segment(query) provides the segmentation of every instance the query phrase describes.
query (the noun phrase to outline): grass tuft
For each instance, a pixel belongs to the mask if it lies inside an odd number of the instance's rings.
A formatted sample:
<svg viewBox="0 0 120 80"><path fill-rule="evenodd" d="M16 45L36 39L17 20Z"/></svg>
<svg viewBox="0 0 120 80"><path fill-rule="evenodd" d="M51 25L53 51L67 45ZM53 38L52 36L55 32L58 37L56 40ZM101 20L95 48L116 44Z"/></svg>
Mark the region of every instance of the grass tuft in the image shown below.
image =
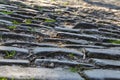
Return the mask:
<svg viewBox="0 0 120 80"><path fill-rule="evenodd" d="M6 51L6 55L5 58L12 58L16 55L16 51L12 51L10 52Z"/></svg>

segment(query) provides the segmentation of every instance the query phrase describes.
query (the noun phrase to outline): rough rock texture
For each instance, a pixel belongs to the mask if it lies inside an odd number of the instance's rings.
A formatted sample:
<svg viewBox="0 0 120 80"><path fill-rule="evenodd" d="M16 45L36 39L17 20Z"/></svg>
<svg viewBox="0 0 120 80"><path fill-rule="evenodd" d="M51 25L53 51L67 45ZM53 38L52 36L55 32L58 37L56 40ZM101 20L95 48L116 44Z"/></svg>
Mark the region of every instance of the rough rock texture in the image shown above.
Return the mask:
<svg viewBox="0 0 120 80"><path fill-rule="evenodd" d="M119 73L120 75L120 71L114 70L106 70L102 69L104 70L100 69L95 69L93 70L88 70L84 72L85 76L90 80L119 80L120 78ZM113 74L114 74L114 75L113 76Z"/></svg>
<svg viewBox="0 0 120 80"><path fill-rule="evenodd" d="M31 68L27 67L29 68L19 67L11 66L13 67L7 66L1 66L0 68L0 72L3 72L1 73L0 73L0 77L6 77L10 79L20 80L18 79L23 80L28 80L32 79L37 80L85 80L81 77L80 76L80 75L76 73L68 72L70 71L56 70L44 68Z"/></svg>
<svg viewBox="0 0 120 80"><path fill-rule="evenodd" d="M32 80L72 80L120 80L120 34L120 0L108 0L110 1L104 0L0 0L0 80L13 79L18 80L30 80L33 78Z"/></svg>

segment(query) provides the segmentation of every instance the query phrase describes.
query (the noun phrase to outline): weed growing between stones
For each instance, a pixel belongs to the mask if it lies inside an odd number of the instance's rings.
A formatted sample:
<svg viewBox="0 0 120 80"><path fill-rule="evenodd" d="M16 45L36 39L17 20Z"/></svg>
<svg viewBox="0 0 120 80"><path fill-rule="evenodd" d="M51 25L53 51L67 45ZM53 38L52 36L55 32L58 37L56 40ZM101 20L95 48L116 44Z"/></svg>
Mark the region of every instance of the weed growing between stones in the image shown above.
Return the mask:
<svg viewBox="0 0 120 80"><path fill-rule="evenodd" d="M16 55L16 51L12 51L10 52L6 51L6 55L5 58L12 58Z"/></svg>

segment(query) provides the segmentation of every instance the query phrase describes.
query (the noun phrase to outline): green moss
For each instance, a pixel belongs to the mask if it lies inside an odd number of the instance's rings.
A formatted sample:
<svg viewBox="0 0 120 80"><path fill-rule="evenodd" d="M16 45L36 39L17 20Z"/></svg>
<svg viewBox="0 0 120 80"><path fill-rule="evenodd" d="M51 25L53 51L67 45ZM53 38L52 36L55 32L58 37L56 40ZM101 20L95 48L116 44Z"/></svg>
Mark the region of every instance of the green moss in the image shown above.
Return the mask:
<svg viewBox="0 0 120 80"><path fill-rule="evenodd" d="M56 20L52 19L47 19L43 22L53 23L51 22L56 22Z"/></svg>
<svg viewBox="0 0 120 80"><path fill-rule="evenodd" d="M31 19L26 19L25 22L27 24L31 24L32 23Z"/></svg>
<svg viewBox="0 0 120 80"><path fill-rule="evenodd" d="M13 20L13 24L17 25L20 24L20 23L15 20Z"/></svg>
<svg viewBox="0 0 120 80"><path fill-rule="evenodd" d="M57 0L51 0L53 2Z"/></svg>
<svg viewBox="0 0 120 80"><path fill-rule="evenodd" d="M0 80L16 80L14 78L10 79L4 77L0 77Z"/></svg>
<svg viewBox="0 0 120 80"><path fill-rule="evenodd" d="M0 10L1 13L6 14L13 14L13 12L2 10L1 12Z"/></svg>
<svg viewBox="0 0 120 80"><path fill-rule="evenodd" d="M17 28L14 24L13 26L8 26L8 29L13 30Z"/></svg>
<svg viewBox="0 0 120 80"><path fill-rule="evenodd" d="M69 5L69 2L64 2L63 4L64 6Z"/></svg>
<svg viewBox="0 0 120 80"><path fill-rule="evenodd" d="M42 11L43 9L40 5L38 8L39 11Z"/></svg>
<svg viewBox="0 0 120 80"><path fill-rule="evenodd" d="M4 77L0 77L0 80L8 80L8 79Z"/></svg>
<svg viewBox="0 0 120 80"><path fill-rule="evenodd" d="M68 56L73 59L74 57L74 55L73 54L69 54Z"/></svg>
<svg viewBox="0 0 120 80"><path fill-rule="evenodd" d="M110 40L107 42L115 44L120 44L120 40Z"/></svg>
<svg viewBox="0 0 120 80"><path fill-rule="evenodd" d="M74 67L71 67L68 69L72 72L78 72L78 68Z"/></svg>

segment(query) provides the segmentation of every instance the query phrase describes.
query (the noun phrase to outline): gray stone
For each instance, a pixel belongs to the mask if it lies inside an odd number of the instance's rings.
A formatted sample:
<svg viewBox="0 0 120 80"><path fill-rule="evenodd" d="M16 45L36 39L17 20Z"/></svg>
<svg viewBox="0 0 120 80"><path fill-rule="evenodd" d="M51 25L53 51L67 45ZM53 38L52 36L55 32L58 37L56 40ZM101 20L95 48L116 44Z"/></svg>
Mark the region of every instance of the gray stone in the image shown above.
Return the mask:
<svg viewBox="0 0 120 80"><path fill-rule="evenodd" d="M21 45L31 46L36 47L34 46L45 47L58 47L58 45L50 43L41 43L29 42L17 41L16 42L12 41L7 41L0 44L3 44L1 45L7 46L11 46L16 44Z"/></svg>
<svg viewBox="0 0 120 80"><path fill-rule="evenodd" d="M120 59L120 50L110 49L95 49L89 48L85 48L86 52L88 56L88 57L92 58L96 58L109 59Z"/></svg>
<svg viewBox="0 0 120 80"><path fill-rule="evenodd" d="M120 31L119 30L115 30L109 29L100 28L97 30L101 31L113 33L120 34Z"/></svg>
<svg viewBox="0 0 120 80"><path fill-rule="evenodd" d="M21 14L14 13L9 15L13 16L11 17L15 17L25 19L32 19L32 16L23 15Z"/></svg>
<svg viewBox="0 0 120 80"><path fill-rule="evenodd" d="M58 70L45 68L31 68L27 67L26 69L26 67L22 67L8 66L0 66L0 77L3 77L11 79L20 80L32 80L30 79L39 80L84 80L78 73L74 73L69 71Z"/></svg>
<svg viewBox="0 0 120 80"><path fill-rule="evenodd" d="M97 42L93 44L99 46L112 47L120 47L120 44L107 43L101 43Z"/></svg>
<svg viewBox="0 0 120 80"><path fill-rule="evenodd" d="M18 60L14 59L0 59L0 65L22 65L27 66L31 63L27 60L20 60L16 59Z"/></svg>
<svg viewBox="0 0 120 80"><path fill-rule="evenodd" d="M22 21L23 23L23 19L14 17L12 17L8 15L2 14L4 15L0 15L0 19L13 22L13 20L14 20L21 23Z"/></svg>
<svg viewBox="0 0 120 80"><path fill-rule="evenodd" d="M0 27L0 31L3 32L10 32L10 30L9 29L1 28Z"/></svg>
<svg viewBox="0 0 120 80"><path fill-rule="evenodd" d="M28 54L28 50L26 49L14 47L2 46L0 46L0 51L14 51L22 53L24 53Z"/></svg>
<svg viewBox="0 0 120 80"><path fill-rule="evenodd" d="M107 32L95 30L91 29L93 30L84 30L81 32L88 34L96 34L102 36L114 38L120 38L119 34L111 33L112 32Z"/></svg>
<svg viewBox="0 0 120 80"><path fill-rule="evenodd" d="M106 68L120 68L120 61L114 60L102 59L96 59L92 58L94 59L89 60L97 66L103 67Z"/></svg>
<svg viewBox="0 0 120 80"><path fill-rule="evenodd" d="M65 32L78 33L80 33L80 29L71 29L67 28L55 27L55 30Z"/></svg>
<svg viewBox="0 0 120 80"><path fill-rule="evenodd" d="M0 20L0 26L12 26L12 22L4 20Z"/></svg>
<svg viewBox="0 0 120 80"><path fill-rule="evenodd" d="M37 34L42 37L49 37L50 35L49 34L45 34L39 31L38 32L36 28L34 31L32 31L30 30L28 26L27 25L25 29L25 25L24 27L17 27L20 29L16 29L13 31L17 33L22 32L28 34L32 34L36 35ZM32 29L32 28L31 27L31 29Z"/></svg>
<svg viewBox="0 0 120 80"><path fill-rule="evenodd" d="M51 59L36 59L35 62L36 65L40 65L40 63L52 63L64 65L75 66L79 66L77 65L88 67L93 67L93 65L89 64L81 63L74 61L65 60Z"/></svg>
<svg viewBox="0 0 120 80"><path fill-rule="evenodd" d="M100 31L101 35L112 38L118 38L119 39L120 38L119 34L112 33L110 32L106 32Z"/></svg>
<svg viewBox="0 0 120 80"><path fill-rule="evenodd" d="M81 23L77 23L74 27L76 29L81 29L79 28L84 29L93 29L98 28L95 24L83 22L79 22Z"/></svg>
<svg viewBox="0 0 120 80"><path fill-rule="evenodd" d="M91 70L88 70L84 71L84 76L89 80L120 80L120 71L118 70L114 70L100 69L95 69Z"/></svg>
<svg viewBox="0 0 120 80"><path fill-rule="evenodd" d="M92 41L97 41L99 39L97 37L85 34L78 34L66 32L59 32L56 34L60 37L65 38L69 38L76 39L74 38L79 39L80 39Z"/></svg>
<svg viewBox="0 0 120 80"><path fill-rule="evenodd" d="M17 39L15 38L20 39L22 38L23 39L33 39L31 40L35 39L35 37L31 35L26 34L22 34L21 32L21 34L10 32L0 32L0 34L2 37L3 38L10 38Z"/></svg>
<svg viewBox="0 0 120 80"><path fill-rule="evenodd" d="M19 7L10 5L0 4L0 8L1 7L7 8L18 9L18 8Z"/></svg>
<svg viewBox="0 0 120 80"><path fill-rule="evenodd" d="M78 55L80 57L84 56L83 55L81 52L74 49L62 48L58 48L44 47L37 47L39 48L35 48L33 51L34 54L40 55L44 55L48 54L55 53L67 54L71 54Z"/></svg>
<svg viewBox="0 0 120 80"><path fill-rule="evenodd" d="M33 12L28 11L30 12L21 11L17 11L14 13L25 15L33 16L33 17L37 15L37 13Z"/></svg>
<svg viewBox="0 0 120 80"><path fill-rule="evenodd" d="M64 45L61 47L73 48L79 48L77 49L84 48L89 48L102 49L106 47L92 45L83 45L71 44L66 44L68 45Z"/></svg>
<svg viewBox="0 0 120 80"><path fill-rule="evenodd" d="M63 42L67 44L80 44L85 45L89 43L89 42L85 40L81 40L69 39L64 39L52 38L45 38L44 37L43 42Z"/></svg>

